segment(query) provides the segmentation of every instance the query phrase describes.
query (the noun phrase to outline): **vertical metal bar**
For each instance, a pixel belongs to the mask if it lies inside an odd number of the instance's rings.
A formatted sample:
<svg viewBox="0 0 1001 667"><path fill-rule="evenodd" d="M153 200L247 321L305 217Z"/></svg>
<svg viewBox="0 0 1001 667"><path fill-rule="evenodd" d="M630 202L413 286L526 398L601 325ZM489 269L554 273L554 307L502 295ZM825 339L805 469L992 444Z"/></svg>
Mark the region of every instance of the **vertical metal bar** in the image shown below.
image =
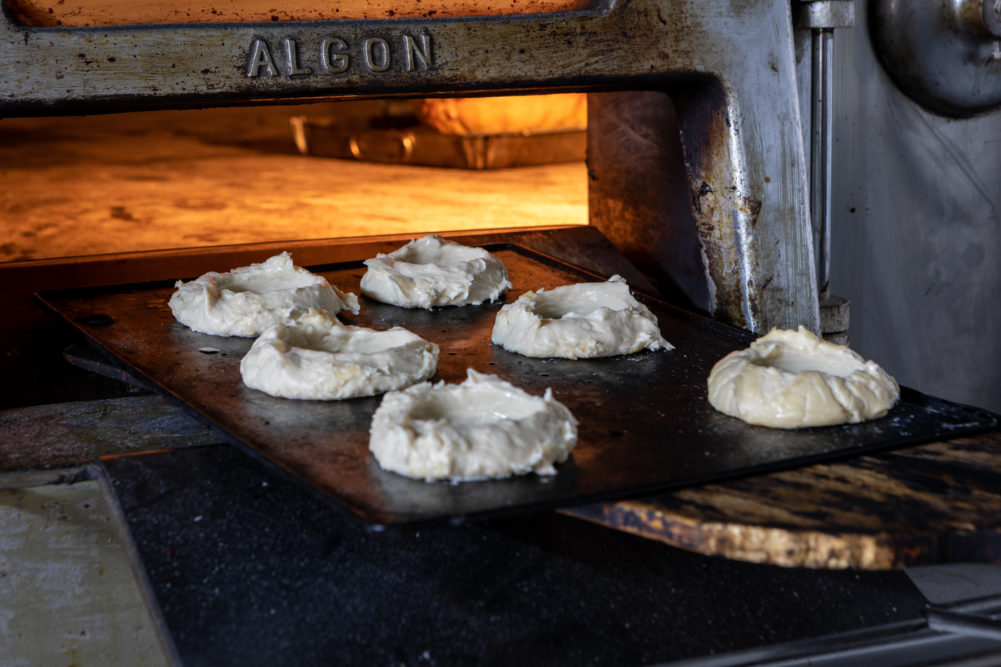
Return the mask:
<svg viewBox="0 0 1001 667"><path fill-rule="evenodd" d="M811 122L811 164L810 197L817 261L817 284L821 298L829 290L830 276L830 242L832 207L831 203L833 135L833 30L828 28L815 28L812 32Z"/></svg>

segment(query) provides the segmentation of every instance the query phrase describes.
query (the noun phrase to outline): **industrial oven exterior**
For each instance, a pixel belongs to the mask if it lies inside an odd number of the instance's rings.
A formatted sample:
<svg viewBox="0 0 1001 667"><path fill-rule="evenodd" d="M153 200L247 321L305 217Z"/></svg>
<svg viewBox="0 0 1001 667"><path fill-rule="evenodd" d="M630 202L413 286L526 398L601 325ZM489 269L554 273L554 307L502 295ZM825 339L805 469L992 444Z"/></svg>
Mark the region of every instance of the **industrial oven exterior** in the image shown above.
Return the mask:
<svg viewBox="0 0 1001 667"><path fill-rule="evenodd" d="M756 333L774 325L847 326L855 349L885 365L903 384L955 401L1001 410L1001 312L994 294L1001 285L1001 220L996 193L1001 177L1001 118L993 94L999 66L995 2L949 2L943 57L958 56L944 92L906 66L909 38L926 45L935 31L912 32L914 15L893 13L902 3L859 0L754 0L713 3L666 0L610 0L570 12L533 16L85 28L26 27L5 16L0 23L0 115L40 115L368 97L577 90L590 93L589 202L591 228L540 230L482 238L483 243L519 243L605 273L629 269L624 254L675 301ZM323 634L365 638L341 659L369 657L421 621L426 599L451 600L452 609L435 606L437 641L393 661L449 661L470 618L488 639L467 655L521 657L517 650L552 647L533 627L555 589L565 604L546 616L560 641L588 627L575 649L544 655L574 665L605 654L613 661L646 662L751 646L721 663L809 656L859 637L771 650L761 644L861 628L864 636L915 636L922 648L999 610L996 601L960 609L973 617L931 610L900 572L810 572L700 557L655 541L743 560L815 568L893 568L937 559L997 561L997 431L863 456L648 497L567 508L568 514L655 539L640 540L550 513L405 535L369 532L275 477L153 396L4 411L3 433L34 434L0 449L15 485L92 483L93 467L63 468L104 452L57 446L68 436L47 434L98 414L95 441L120 439L119 423L146 425L132 431L141 442L171 442L163 452L104 458L102 477L143 578L151 610L158 602L170 659L262 659L255 641L296 637L295 649L308 652ZM17 266L1 274L46 284L98 268L124 282L180 277L173 272L216 262L241 263L264 246L142 254ZM356 261L350 242L296 242L306 264ZM485 607L471 573L499 563L492 600L514 604ZM323 613L337 593L361 612L332 629ZM956 634L952 656L982 648ZM536 643L503 642L503 630L537 637ZM512 591L537 593L527 614ZM907 3L915 14L932 14L927 3ZM846 493L861 483L874 494ZM354 586L337 587L347 570ZM236 614L214 614L221 602ZM165 423L171 433L147 433Z"/></svg>
<svg viewBox="0 0 1001 667"><path fill-rule="evenodd" d="M591 183L590 220L630 256L651 245L653 257L639 257L644 270L663 273L689 303L727 322L759 332L774 325L822 327L818 303L834 294L850 302L852 344L867 357L881 359L903 382L945 397L996 409L1001 405L1001 312L992 296L1001 285L999 218L995 184L1001 175L998 147L1001 124L996 110L999 70L996 11L990 2L951 2L952 24L930 28L928 2L904 10L889 2L759 0L708 7L701 3L650 0L642 2L599 2L578 11L550 15L298 23L130 26L63 28L23 26L6 16L0 25L0 114L23 115L390 95L462 94L562 89L635 91L592 98L591 174L609 177ZM935 93L933 82L922 88L920 68L933 57L948 61L953 90ZM926 58L907 59L908 38L917 44L947 43ZM610 178L629 163L646 175L625 186ZM669 166L641 153L651 143L674 160ZM836 330L848 324L844 300L838 300ZM638 124L646 129L639 139L622 128ZM902 73L897 62L918 63Z"/></svg>

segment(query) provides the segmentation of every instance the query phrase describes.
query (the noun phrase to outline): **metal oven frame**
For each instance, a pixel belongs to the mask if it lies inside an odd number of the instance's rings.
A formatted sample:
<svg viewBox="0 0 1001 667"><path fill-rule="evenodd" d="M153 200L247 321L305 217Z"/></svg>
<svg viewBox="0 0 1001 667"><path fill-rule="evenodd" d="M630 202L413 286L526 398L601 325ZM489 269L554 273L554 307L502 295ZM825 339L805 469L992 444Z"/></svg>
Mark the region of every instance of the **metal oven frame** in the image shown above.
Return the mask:
<svg viewBox="0 0 1001 667"><path fill-rule="evenodd" d="M808 172L801 130L791 10L788 0L757 0L712 4L691 0L608 0L583 11L517 16L284 23L155 25L71 28L40 28L17 25L6 16L0 26L0 114L39 115L367 97L489 94L493 92L648 90L668 92L677 111L689 198L708 285L708 310L723 321L760 333L774 326L819 328L818 291L808 197ZM590 174L603 172L599 161L617 153L601 147L616 138L593 130L589 137ZM607 227L615 206L591 206L591 224ZM655 179L631 197L657 197L662 184ZM652 227L666 224L655 211L638 223ZM616 196L592 185L592 198Z"/></svg>

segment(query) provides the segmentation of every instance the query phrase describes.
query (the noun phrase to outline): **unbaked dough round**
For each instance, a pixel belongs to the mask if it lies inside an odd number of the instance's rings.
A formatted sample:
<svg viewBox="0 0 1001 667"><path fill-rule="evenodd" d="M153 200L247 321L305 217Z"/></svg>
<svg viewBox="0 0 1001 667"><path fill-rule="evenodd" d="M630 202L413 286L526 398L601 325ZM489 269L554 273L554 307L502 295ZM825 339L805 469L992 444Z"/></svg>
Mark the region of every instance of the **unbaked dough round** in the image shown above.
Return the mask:
<svg viewBox="0 0 1001 667"><path fill-rule="evenodd" d="M384 469L409 477L430 480L465 481L506 477L534 472L541 475L556 474L554 464L566 461L577 441L577 422L568 409L553 398L551 390L547 389L543 397L533 396L494 375L481 374L469 368L466 381L456 385L422 383L404 390L386 394L374 415L370 431L370 450Z"/></svg>
<svg viewBox="0 0 1001 667"><path fill-rule="evenodd" d="M499 298L511 285L506 268L501 261L482 248L471 247L448 241L436 235L429 235L412 241L395 251L364 261L368 268L361 281L361 292L367 296L382 302L403 307L428 309L438 306L476 305Z"/></svg>
<svg viewBox="0 0 1001 667"><path fill-rule="evenodd" d="M244 384L274 396L295 399L334 400L374 395L406 387L432 377L436 371L439 350L438 346L401 327L380 331L341 323L334 316L312 309L308 313L289 321L277 324L266 331L257 339L241 361L240 368Z"/></svg>
<svg viewBox="0 0 1001 667"><path fill-rule="evenodd" d="M514 302L503 307L496 316L491 340L505 349L528 357L577 359L603 357L634 353L644 349L668 350L674 347L661 336L656 316L630 294L627 283L621 276L615 275L605 282L568 285L549 290L530 291L523 294Z"/></svg>
<svg viewBox="0 0 1001 667"><path fill-rule="evenodd" d="M334 315L343 309L353 313L359 312L358 298L353 294L343 292L328 283L326 279L294 265L289 252L283 252L262 262L234 269L225 273L209 272L187 283L176 281L176 290L169 300L169 305L176 319L193 330L212 335L254 337L279 322L305 312L310 308L316 308Z"/></svg>
<svg viewBox="0 0 1001 667"><path fill-rule="evenodd" d="M708 379L708 399L715 409L749 423L777 428L795 428L855 423L883 416L899 399L899 388L896 381L873 361L868 361L847 347L822 340L801 325L797 331L774 329L751 344L748 348L730 353L714 365Z"/></svg>

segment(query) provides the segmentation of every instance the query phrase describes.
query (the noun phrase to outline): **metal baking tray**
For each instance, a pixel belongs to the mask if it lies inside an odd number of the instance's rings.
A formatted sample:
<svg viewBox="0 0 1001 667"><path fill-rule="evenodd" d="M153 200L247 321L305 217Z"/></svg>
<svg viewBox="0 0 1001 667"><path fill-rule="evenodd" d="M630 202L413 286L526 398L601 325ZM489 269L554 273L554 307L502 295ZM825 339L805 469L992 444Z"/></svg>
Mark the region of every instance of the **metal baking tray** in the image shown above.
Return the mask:
<svg viewBox="0 0 1001 667"><path fill-rule="evenodd" d="M714 362L730 351L748 345L749 334L637 294L658 316L663 334L677 349L594 360L536 360L510 353L489 343L498 304L410 311L361 298L361 313L344 321L380 329L401 325L441 346L436 381L461 382L468 368L495 374L536 395L549 388L579 419L579 442L570 460L553 477L532 476L457 484L414 480L381 470L368 451L368 428L380 397L333 402L280 400L243 386L238 363L252 342L248 339L215 337L194 332L175 321L167 305L173 285L158 283L52 291L38 295L40 302L104 349L239 447L369 521L383 526L557 507L656 492L886 448L986 431L998 427L998 418L991 413L904 390L901 402L886 417L863 424L787 431L751 426L715 411L706 401L706 378ZM524 291L599 278L514 244L488 246L509 268L513 287L506 297L508 302ZM365 267L360 263L309 267L343 289L356 292Z"/></svg>

